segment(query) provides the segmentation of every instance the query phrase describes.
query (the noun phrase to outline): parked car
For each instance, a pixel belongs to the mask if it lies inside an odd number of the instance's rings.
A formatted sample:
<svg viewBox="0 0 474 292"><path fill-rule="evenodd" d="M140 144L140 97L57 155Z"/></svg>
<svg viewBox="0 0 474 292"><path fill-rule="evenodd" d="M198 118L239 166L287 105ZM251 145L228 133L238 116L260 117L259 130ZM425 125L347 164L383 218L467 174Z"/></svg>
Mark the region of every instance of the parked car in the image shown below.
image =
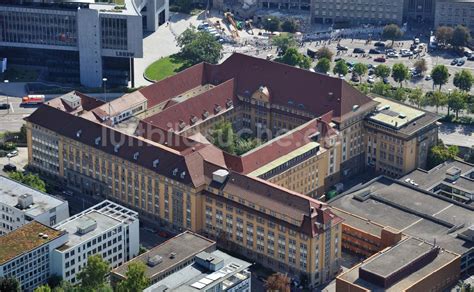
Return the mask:
<svg viewBox="0 0 474 292"><path fill-rule="evenodd" d="M388 54L387 52L387 57L390 58L398 58L399 56L397 53L393 52L389 52Z"/></svg>
<svg viewBox="0 0 474 292"><path fill-rule="evenodd" d="M342 51L347 51L350 49L348 47L344 46L338 44L337 46L337 50Z"/></svg>
<svg viewBox="0 0 474 292"><path fill-rule="evenodd" d="M408 50L403 50L400 52L402 57L408 57L413 55L413 52L412 52Z"/></svg>
<svg viewBox="0 0 474 292"><path fill-rule="evenodd" d="M384 78L383 79L383 83L385 84L389 84L390 83L387 77L386 77Z"/></svg>
<svg viewBox="0 0 474 292"><path fill-rule="evenodd" d="M419 38L414 38L414 44L419 44L420 42Z"/></svg>
<svg viewBox="0 0 474 292"><path fill-rule="evenodd" d="M384 42L377 41L379 42L375 42L374 45L375 47L379 47L382 48L386 46Z"/></svg>
<svg viewBox="0 0 474 292"><path fill-rule="evenodd" d="M364 54L365 52L365 50L361 48L354 48L353 53L360 54Z"/></svg>
<svg viewBox="0 0 474 292"><path fill-rule="evenodd" d="M457 66L463 66L465 63L465 59L464 58L460 58L459 60L458 58Z"/></svg>
<svg viewBox="0 0 474 292"><path fill-rule="evenodd" d="M471 56L467 58L467 60L472 61L474 61L474 54L472 55Z"/></svg>
<svg viewBox="0 0 474 292"><path fill-rule="evenodd" d="M341 57L338 57L334 59L334 62L339 62L337 61L343 60Z"/></svg>
<svg viewBox="0 0 474 292"><path fill-rule="evenodd" d="M356 74L352 74L351 81L355 82L359 82L360 80L359 76Z"/></svg>
<svg viewBox="0 0 474 292"><path fill-rule="evenodd" d="M377 57L379 58L375 58L374 61L377 62L383 63L387 61L386 60L384 57Z"/></svg>
<svg viewBox="0 0 474 292"><path fill-rule="evenodd" d="M368 70L368 75L371 76L375 74L375 70L372 68Z"/></svg>
<svg viewBox="0 0 474 292"><path fill-rule="evenodd" d="M18 156L18 151L16 150L15 150L11 151L11 152L7 154L7 158L11 158L17 156Z"/></svg>
<svg viewBox="0 0 474 292"><path fill-rule="evenodd" d="M9 109L10 108L10 104L6 103L1 103L0 105L0 109L3 109L1 110L5 109Z"/></svg>
<svg viewBox="0 0 474 292"><path fill-rule="evenodd" d="M433 80L432 79L431 75L426 75L425 78L426 82L427 81Z"/></svg>
<svg viewBox="0 0 474 292"><path fill-rule="evenodd" d="M369 54L383 54L381 53L383 52L378 49L370 49L369 52Z"/></svg>
<svg viewBox="0 0 474 292"><path fill-rule="evenodd" d="M73 195L72 191L63 191L62 194L66 196L73 196Z"/></svg>
<svg viewBox="0 0 474 292"><path fill-rule="evenodd" d="M17 169L15 165L11 164L6 164L5 166L4 164L3 171L8 172L18 171L17 170Z"/></svg>
<svg viewBox="0 0 474 292"><path fill-rule="evenodd" d="M456 59L452 60L451 65L457 65L458 61L457 57Z"/></svg>
<svg viewBox="0 0 474 292"><path fill-rule="evenodd" d="M375 78L374 80L373 76L369 76L367 80L367 81L369 84L373 84L375 82Z"/></svg>

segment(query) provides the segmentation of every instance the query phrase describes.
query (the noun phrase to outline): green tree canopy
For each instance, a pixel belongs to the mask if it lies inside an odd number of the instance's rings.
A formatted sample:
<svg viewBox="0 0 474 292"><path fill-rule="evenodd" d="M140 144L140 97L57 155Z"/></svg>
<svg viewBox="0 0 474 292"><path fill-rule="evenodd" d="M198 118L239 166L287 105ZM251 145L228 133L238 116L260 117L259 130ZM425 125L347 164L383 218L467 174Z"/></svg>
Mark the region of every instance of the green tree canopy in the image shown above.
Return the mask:
<svg viewBox="0 0 474 292"><path fill-rule="evenodd" d="M287 64L293 66L299 66L300 68L309 69L311 65L311 61L312 62L310 58L298 52L299 51L295 48L289 48L281 58L276 59L276 61Z"/></svg>
<svg viewBox="0 0 474 292"><path fill-rule="evenodd" d="M47 285L44 285L40 286L34 289L34 292L50 292L52 291L50 287Z"/></svg>
<svg viewBox="0 0 474 292"><path fill-rule="evenodd" d="M24 184L29 186L37 190L44 192L46 192L46 185L44 181L36 174L31 173L27 173L15 171L16 172L10 172L9 175L10 178Z"/></svg>
<svg viewBox="0 0 474 292"><path fill-rule="evenodd" d="M343 76L347 75L348 71L348 67L345 61L343 60L339 60L335 65L333 69L333 73L339 75L343 75Z"/></svg>
<svg viewBox="0 0 474 292"><path fill-rule="evenodd" d="M407 93L404 89L400 87L401 88L397 88L393 93L391 97L396 100L403 102L407 99Z"/></svg>
<svg viewBox="0 0 474 292"><path fill-rule="evenodd" d="M436 91L432 92L426 93L426 99L429 105L437 107L436 108L436 112L438 112L438 108L441 106L443 106L447 105L447 101L448 101L447 95L443 92L439 91Z"/></svg>
<svg viewBox="0 0 474 292"><path fill-rule="evenodd" d="M263 22L263 28L268 31L272 33L276 31L280 30L281 23L279 19L280 18L278 18L274 16L270 16L266 18L265 18Z"/></svg>
<svg viewBox="0 0 474 292"><path fill-rule="evenodd" d="M382 65L378 65L375 69L374 72L376 76L381 78L385 78L389 77L391 73L391 68L386 65L380 64Z"/></svg>
<svg viewBox="0 0 474 292"><path fill-rule="evenodd" d="M426 98L421 89L417 87L409 92L408 97L409 102L414 105L415 105L419 108L425 104L426 104Z"/></svg>
<svg viewBox="0 0 474 292"><path fill-rule="evenodd" d="M298 23L294 20L285 20L281 25L281 29L285 32L293 33L297 31L299 28Z"/></svg>
<svg viewBox="0 0 474 292"><path fill-rule="evenodd" d="M460 71L456 72L453 81L454 86L455 86L461 90L468 92L471 90L472 85L474 81L474 77L471 72L470 70L463 69Z"/></svg>
<svg viewBox="0 0 474 292"><path fill-rule="evenodd" d="M264 285L268 292L269 291L274 292L278 291L279 292L290 292L290 279L287 275L280 273L276 273L271 275L266 279L266 280Z"/></svg>
<svg viewBox="0 0 474 292"><path fill-rule="evenodd" d="M360 63L358 63L354 65L353 72L359 75L359 76L363 76L368 72L368 68L366 64Z"/></svg>
<svg viewBox="0 0 474 292"><path fill-rule="evenodd" d="M87 265L78 273L78 278L81 282L80 287L84 289L92 291L106 286L106 277L110 271L109 263L102 259L101 255L94 255L89 257L88 256Z"/></svg>
<svg viewBox="0 0 474 292"><path fill-rule="evenodd" d="M327 59L331 61L334 55L334 52L329 48L325 46L323 47L322 47L316 51L316 55L318 59L326 58Z"/></svg>
<svg viewBox="0 0 474 292"><path fill-rule="evenodd" d="M409 71L407 67L404 64L400 63L396 63L398 64L394 64L392 68L392 76L394 80L400 84L400 87L402 87L402 82L408 79L409 77Z"/></svg>
<svg viewBox="0 0 474 292"><path fill-rule="evenodd" d="M440 144L441 145L436 145L429 149L427 163L428 161L428 166L427 164L428 169L430 169L448 160L452 160L458 156L459 152L459 150L457 146L451 146L447 148L444 145Z"/></svg>
<svg viewBox="0 0 474 292"><path fill-rule="evenodd" d="M456 119L458 119L458 115L461 110L465 109L467 96L466 94L458 90L454 90L448 96L448 107L454 111L456 115Z"/></svg>
<svg viewBox="0 0 474 292"><path fill-rule="evenodd" d="M21 292L21 289L19 281L15 278L7 277L0 277L0 291L11 292Z"/></svg>
<svg viewBox="0 0 474 292"><path fill-rule="evenodd" d="M375 83L374 84L371 91L373 93L384 96L387 96L391 88L392 87L388 84L383 83L385 82L380 81Z"/></svg>
<svg viewBox="0 0 474 292"><path fill-rule="evenodd" d="M382 36L384 38L392 41L392 47L394 42L394 41L400 38L403 34L403 33L398 25L394 24L388 24L390 25L386 25L383 29Z"/></svg>
<svg viewBox="0 0 474 292"><path fill-rule="evenodd" d="M447 67L443 65L437 65L432 69L431 74L431 75L433 82L434 85L438 85L439 86L439 90L441 90L441 87L447 83L449 78L449 72Z"/></svg>
<svg viewBox="0 0 474 292"><path fill-rule="evenodd" d="M414 68L419 72L423 73L424 74L428 69L428 67L426 59L422 58L418 60L414 63Z"/></svg>
<svg viewBox="0 0 474 292"><path fill-rule="evenodd" d="M215 64L219 61L222 55L222 45L209 33L205 31L197 31L192 27L186 30L179 36L177 40L178 44L181 48L180 54L183 59L187 60L189 66L203 62Z"/></svg>
<svg viewBox="0 0 474 292"><path fill-rule="evenodd" d="M468 28L462 25L458 25L454 30L452 35L451 44L455 47L462 47L467 46L468 43L470 39L470 32Z"/></svg>
<svg viewBox="0 0 474 292"><path fill-rule="evenodd" d="M315 71L322 73L327 74L328 71L329 73L331 63L329 59L325 58L320 58L322 59L319 59L315 68Z"/></svg>
<svg viewBox="0 0 474 292"><path fill-rule="evenodd" d="M126 274L126 279L118 283L116 291L119 292L140 292L149 286L150 280L146 276L145 271L146 273L146 265L141 262L132 262L128 267Z"/></svg>
<svg viewBox="0 0 474 292"><path fill-rule="evenodd" d="M437 38L438 43L443 44L445 44L450 43L453 36L453 28L448 26L439 26L436 31L435 34L436 40Z"/></svg>
<svg viewBox="0 0 474 292"><path fill-rule="evenodd" d="M289 48L296 47L297 43L296 42L291 34L281 34L272 38L272 44L277 47L279 51L281 51L283 55L287 50Z"/></svg>
<svg viewBox="0 0 474 292"><path fill-rule="evenodd" d="M231 154L235 154L235 142L236 138L231 123L227 121L223 121L218 123L214 126L211 134L214 145L227 152Z"/></svg>

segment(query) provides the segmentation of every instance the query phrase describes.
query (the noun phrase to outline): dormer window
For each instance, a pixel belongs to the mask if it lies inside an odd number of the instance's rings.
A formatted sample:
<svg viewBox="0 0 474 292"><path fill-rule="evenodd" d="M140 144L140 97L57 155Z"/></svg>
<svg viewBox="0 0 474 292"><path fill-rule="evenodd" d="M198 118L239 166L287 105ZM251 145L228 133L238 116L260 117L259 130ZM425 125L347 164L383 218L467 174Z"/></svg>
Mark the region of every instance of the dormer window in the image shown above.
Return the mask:
<svg viewBox="0 0 474 292"><path fill-rule="evenodd" d="M221 110L222 109L221 106L216 104L214 109L215 113L219 113Z"/></svg>
<svg viewBox="0 0 474 292"><path fill-rule="evenodd" d="M101 137L97 137L95 140L95 145L99 145L101 140Z"/></svg>
<svg viewBox="0 0 474 292"><path fill-rule="evenodd" d="M202 115L203 116L203 120L207 118L208 118L209 114L210 113L206 110L205 110Z"/></svg>
<svg viewBox="0 0 474 292"><path fill-rule="evenodd" d="M159 162L159 159L155 159L153 162L153 168L157 168L159 164L160 160Z"/></svg>
<svg viewBox="0 0 474 292"><path fill-rule="evenodd" d="M118 144L114 146L114 152L117 153L119 151L120 145Z"/></svg>
<svg viewBox="0 0 474 292"><path fill-rule="evenodd" d="M133 159L136 160L137 160L139 156L139 152L135 152L133 156Z"/></svg>
<svg viewBox="0 0 474 292"><path fill-rule="evenodd" d="M230 99L228 99L226 103L227 108L229 108L233 106L233 101Z"/></svg>
<svg viewBox="0 0 474 292"><path fill-rule="evenodd" d="M186 123L184 121L180 120L179 124L179 128L182 129L184 129L186 125Z"/></svg>
<svg viewBox="0 0 474 292"><path fill-rule="evenodd" d="M81 136L82 132L82 130L78 130L76 134L76 137L80 138L79 137Z"/></svg>
<svg viewBox="0 0 474 292"><path fill-rule="evenodd" d="M181 171L180 178L183 179L184 179L186 174L186 173L184 170L182 173Z"/></svg>
<svg viewBox="0 0 474 292"><path fill-rule="evenodd" d="M198 120L198 118L197 117L193 115L191 118L191 124L195 124Z"/></svg>
<svg viewBox="0 0 474 292"><path fill-rule="evenodd" d="M176 169L173 169L172 173L174 177L175 176L178 174L178 168L174 168Z"/></svg>

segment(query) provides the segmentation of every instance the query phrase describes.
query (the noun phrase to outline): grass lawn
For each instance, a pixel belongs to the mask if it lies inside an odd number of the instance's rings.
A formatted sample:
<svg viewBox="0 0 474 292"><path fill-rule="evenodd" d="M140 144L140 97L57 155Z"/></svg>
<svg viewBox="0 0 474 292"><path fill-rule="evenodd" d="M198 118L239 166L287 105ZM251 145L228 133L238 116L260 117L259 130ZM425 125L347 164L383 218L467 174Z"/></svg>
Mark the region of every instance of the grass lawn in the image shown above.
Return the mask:
<svg viewBox="0 0 474 292"><path fill-rule="evenodd" d="M165 57L157 61L156 61L146 68L145 73L145 77L151 80L159 81L165 78L173 75L182 70L186 68L186 64L184 60L181 59L175 55L170 55L172 56Z"/></svg>

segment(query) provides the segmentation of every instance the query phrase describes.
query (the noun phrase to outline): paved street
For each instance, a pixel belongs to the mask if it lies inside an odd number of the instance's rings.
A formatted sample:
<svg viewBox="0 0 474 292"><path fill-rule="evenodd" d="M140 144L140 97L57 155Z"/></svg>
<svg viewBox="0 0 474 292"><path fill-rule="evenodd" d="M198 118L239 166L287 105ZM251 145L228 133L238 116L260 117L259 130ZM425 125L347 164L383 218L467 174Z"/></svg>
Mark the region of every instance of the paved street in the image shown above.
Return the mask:
<svg viewBox="0 0 474 292"><path fill-rule="evenodd" d="M474 146L474 125L461 125L449 123L442 123L439 129L439 138L443 140L444 144L451 145L455 145L469 148Z"/></svg>
<svg viewBox="0 0 474 292"><path fill-rule="evenodd" d="M16 97L12 97L0 96L0 103L7 103L7 98L10 106L10 110L6 110L2 109L0 111L0 132L11 131L19 131L24 121L23 119L31 114L37 107L20 107L21 98Z"/></svg>

